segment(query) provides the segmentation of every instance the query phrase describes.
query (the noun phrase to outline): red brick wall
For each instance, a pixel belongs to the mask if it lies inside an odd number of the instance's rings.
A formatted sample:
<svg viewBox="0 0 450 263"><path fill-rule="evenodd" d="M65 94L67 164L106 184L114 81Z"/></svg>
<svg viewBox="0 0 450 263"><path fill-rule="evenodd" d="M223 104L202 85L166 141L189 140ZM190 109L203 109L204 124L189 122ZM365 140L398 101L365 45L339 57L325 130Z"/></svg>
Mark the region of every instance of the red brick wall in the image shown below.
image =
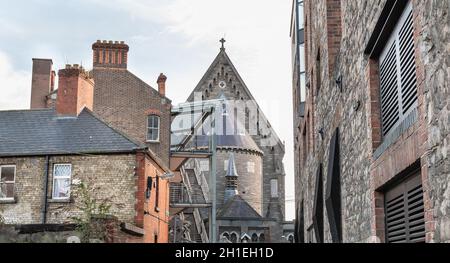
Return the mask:
<svg viewBox="0 0 450 263"><path fill-rule="evenodd" d="M424 193L424 200L426 235L426 241L431 242L435 228L435 222L433 218L433 210L428 183L428 169L426 163L426 145L428 137L427 130L425 99L424 96L424 65L421 59L419 44L421 30L417 17L419 12L413 5L414 37L415 43L416 69L418 88L418 121L404 133L400 137L396 142L392 145L377 159L372 161L371 172L373 196L372 208L375 211L372 229L373 234L378 236L382 242L385 241L384 206L384 195L377 190L393 179L403 171L420 159L422 182ZM367 108L372 111L367 114L371 117L372 141L373 152L381 144L381 130L380 107L378 94L379 90L378 66L376 61L370 61L367 70L369 87L371 98L371 107Z"/></svg>
<svg viewBox="0 0 450 263"><path fill-rule="evenodd" d="M168 181L161 179L165 172L158 164L147 155L143 153L139 153L137 156L137 181L136 204L136 215L135 224L144 229L144 243L168 243L168 231L169 209L169 190ZM152 177L152 185L149 199L146 198L147 182L148 177ZM155 203L158 198L158 204Z"/></svg>
<svg viewBox="0 0 450 263"><path fill-rule="evenodd" d="M341 39L342 35L341 20L341 0L326 0L327 25L328 55L328 65L329 75L332 76L332 72L334 71L335 61L340 48Z"/></svg>
<svg viewBox="0 0 450 263"><path fill-rule="evenodd" d="M31 94L31 98L30 109L43 109L47 107L46 102L46 97L49 93L51 89L52 62L52 60L48 59L33 59L32 77Z"/></svg>
<svg viewBox="0 0 450 263"><path fill-rule="evenodd" d="M85 106L86 107L92 110L93 105L94 84L92 78L91 80L85 71L79 68L70 66L58 71L59 79L59 85L56 104L56 109L58 114L67 115L72 115L77 116Z"/></svg>
<svg viewBox="0 0 450 263"><path fill-rule="evenodd" d="M94 92L94 112L102 118L106 122L133 139L147 145L161 159L167 167L169 160L170 138L170 125L171 121L170 116L171 104L170 100L162 96L153 88L127 70L118 69L94 68L95 87ZM149 112L157 112L161 119L160 126L160 141L157 143L147 143L146 139L147 133L147 117Z"/></svg>

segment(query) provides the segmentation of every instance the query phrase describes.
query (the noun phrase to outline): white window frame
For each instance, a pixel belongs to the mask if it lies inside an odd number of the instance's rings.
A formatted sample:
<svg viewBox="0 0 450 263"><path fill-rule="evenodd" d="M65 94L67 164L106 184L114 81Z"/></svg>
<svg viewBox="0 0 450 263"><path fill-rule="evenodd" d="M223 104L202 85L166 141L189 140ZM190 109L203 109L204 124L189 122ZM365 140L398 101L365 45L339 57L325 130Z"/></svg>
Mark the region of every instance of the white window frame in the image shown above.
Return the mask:
<svg viewBox="0 0 450 263"><path fill-rule="evenodd" d="M398 111L399 117L398 121L393 124L389 131L382 137L386 137L393 132L412 111L417 108L418 104L417 100L405 114L403 111L404 103L402 100L402 92L405 87L403 87L401 77L401 69L399 44L399 34L409 15L412 10L412 4L409 0L408 3L403 12L389 38L379 57L379 63L380 68L395 41L395 61L397 69L396 75L395 75L397 83L397 104L399 108ZM383 123L383 119L381 119L382 131L384 134L385 123ZM380 105L381 103L381 81L380 79ZM379 111L383 110L382 104ZM380 113L382 118L384 117L380 111ZM414 62L417 68L416 60ZM414 46L417 44L413 42ZM414 28L414 21L413 26Z"/></svg>
<svg viewBox="0 0 450 263"><path fill-rule="evenodd" d="M71 191L71 183L70 184L69 187L69 192L67 197L55 197L54 192L55 194L55 182L56 180L60 180L69 179L70 182L71 182L72 177L72 164L66 163L59 163L53 165L53 178L52 183L53 181L52 188L52 199L55 200L66 200L70 199ZM69 166L70 168L70 176L62 176L56 177L55 175L57 166Z"/></svg>
<svg viewBox="0 0 450 263"><path fill-rule="evenodd" d="M159 115L151 114L147 116L146 137L146 141L152 143L156 143L160 142L160 126L161 122L160 117ZM150 127L149 124L149 120L151 117L155 117L157 119L158 123L157 127ZM149 132L150 128L152 130L157 130L157 138L154 140L150 138L149 137Z"/></svg>
<svg viewBox="0 0 450 263"><path fill-rule="evenodd" d="M15 189L15 182L17 170L16 165L0 165L0 186L1 188L1 184L10 184L12 183ZM10 168L13 167L14 169L14 179L13 181L9 181L1 182L1 172L3 168ZM9 201L14 200L15 191L13 189L13 197L3 197L5 198L0 197L0 200Z"/></svg>

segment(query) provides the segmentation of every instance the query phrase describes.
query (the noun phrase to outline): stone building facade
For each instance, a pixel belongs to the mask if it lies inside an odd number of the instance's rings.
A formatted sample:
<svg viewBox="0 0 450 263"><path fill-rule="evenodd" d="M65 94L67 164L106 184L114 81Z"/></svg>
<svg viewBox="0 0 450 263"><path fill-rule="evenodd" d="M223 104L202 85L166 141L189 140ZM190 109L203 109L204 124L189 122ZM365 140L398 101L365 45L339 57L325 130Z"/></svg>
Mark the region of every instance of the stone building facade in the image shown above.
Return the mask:
<svg viewBox="0 0 450 263"><path fill-rule="evenodd" d="M450 172L448 156L449 122L449 28L448 1L355 1L323 0L318 1L304 1L306 92L304 116L296 129L296 152L298 163L296 191L297 218L296 233L298 242L450 242L449 196Z"/></svg>
<svg viewBox="0 0 450 263"><path fill-rule="evenodd" d="M258 235L266 231L263 236L264 242L277 242L281 240L283 233L283 229L285 201L284 195L285 179L283 160L285 149L285 145L279 138L245 84L225 51L224 44L225 40L221 39L222 45L219 53L188 98L187 103L198 103L221 100L216 112L217 154L217 223L219 238L225 233L231 238L231 232L236 233L235 241L240 242L242 237L252 236L259 227L264 227L256 234ZM192 142L182 146L186 152L197 149L208 149L211 115L207 119L200 121L201 125L193 127L184 127L183 129L192 129L202 131L200 136L193 136ZM231 153L234 157L237 171L240 175L238 179L238 197L232 200L225 200L227 167ZM248 216L237 213L238 209L231 208L240 205L243 210L253 211ZM179 147L178 142L184 140L173 138L172 143L174 148ZM173 119L174 127L184 122ZM192 114L195 123L199 121L198 116ZM247 232L250 228L254 232Z"/></svg>

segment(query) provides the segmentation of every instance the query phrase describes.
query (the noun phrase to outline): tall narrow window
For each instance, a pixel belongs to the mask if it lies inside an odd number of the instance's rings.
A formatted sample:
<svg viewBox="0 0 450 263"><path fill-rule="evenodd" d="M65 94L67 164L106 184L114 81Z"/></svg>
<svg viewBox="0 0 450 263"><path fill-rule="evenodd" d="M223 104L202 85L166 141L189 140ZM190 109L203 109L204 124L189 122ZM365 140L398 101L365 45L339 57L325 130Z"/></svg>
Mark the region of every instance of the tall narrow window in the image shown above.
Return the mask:
<svg viewBox="0 0 450 263"><path fill-rule="evenodd" d="M277 179L273 179L270 181L271 189L271 197L274 198L278 198L278 181Z"/></svg>
<svg viewBox="0 0 450 263"><path fill-rule="evenodd" d="M396 26L393 31L390 38L382 52L379 59L380 71L380 87L382 128L383 137L388 134L416 108L418 99L414 41L413 20L412 4L409 2Z"/></svg>
<svg viewBox="0 0 450 263"><path fill-rule="evenodd" d="M150 142L159 142L160 126L160 117L156 115L150 115L149 117L148 115L147 129L147 141Z"/></svg>
<svg viewBox="0 0 450 263"><path fill-rule="evenodd" d="M72 166L69 164L56 164L54 165L53 176L53 193L52 198L55 199L66 199L70 197L71 176Z"/></svg>
<svg viewBox="0 0 450 263"><path fill-rule="evenodd" d="M16 171L16 167L13 165L6 165L4 166L0 166L0 200L13 200L14 198L15 176Z"/></svg>

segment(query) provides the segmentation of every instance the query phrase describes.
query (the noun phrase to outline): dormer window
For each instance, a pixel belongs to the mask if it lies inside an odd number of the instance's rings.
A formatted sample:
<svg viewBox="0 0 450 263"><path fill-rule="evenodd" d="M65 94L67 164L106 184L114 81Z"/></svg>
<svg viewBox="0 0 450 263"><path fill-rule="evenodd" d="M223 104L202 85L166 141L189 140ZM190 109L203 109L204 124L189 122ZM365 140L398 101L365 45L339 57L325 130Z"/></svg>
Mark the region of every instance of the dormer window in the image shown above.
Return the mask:
<svg viewBox="0 0 450 263"><path fill-rule="evenodd" d="M160 117L156 115L149 115L147 121L147 142L159 142L160 126Z"/></svg>

